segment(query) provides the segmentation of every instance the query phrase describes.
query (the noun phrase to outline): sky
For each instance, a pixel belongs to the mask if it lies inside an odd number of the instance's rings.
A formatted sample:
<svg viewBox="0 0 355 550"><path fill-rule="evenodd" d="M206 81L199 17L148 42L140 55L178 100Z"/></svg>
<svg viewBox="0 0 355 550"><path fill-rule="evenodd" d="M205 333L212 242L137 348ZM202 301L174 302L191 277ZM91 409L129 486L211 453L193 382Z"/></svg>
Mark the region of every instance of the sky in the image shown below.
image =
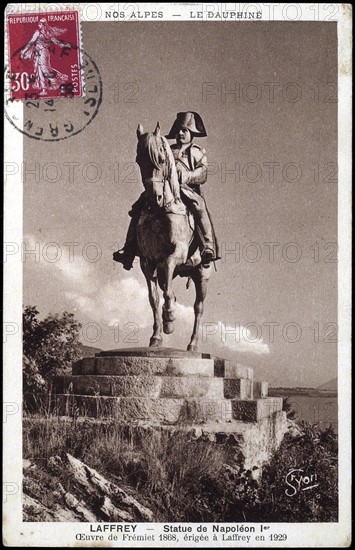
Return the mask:
<svg viewBox="0 0 355 550"><path fill-rule="evenodd" d="M150 132L159 120L163 133L168 133L178 111L196 110L202 117L208 136L195 142L206 149L210 172L203 190L222 250L222 260L217 263L209 284L200 337L200 350L254 367L255 376L275 386L317 386L337 376L337 264L336 257L337 235L337 104L336 100L337 50L336 23L232 22L135 22L82 23L83 48L97 64L103 84L103 97L97 116L82 132L66 140L50 143L24 137L24 241L26 249L38 251L24 257L24 304L36 305L42 315L71 311L82 324L81 339L84 344L106 349L147 346L153 328L145 281L137 262L130 273L112 261L112 252L123 245L129 218L127 212L143 189L135 163L136 129L140 122ZM186 279L173 282L178 301L175 333L164 337L164 346L186 349L192 331L194 292L185 288ZM66 100L61 99L56 116L65 118Z"/></svg>

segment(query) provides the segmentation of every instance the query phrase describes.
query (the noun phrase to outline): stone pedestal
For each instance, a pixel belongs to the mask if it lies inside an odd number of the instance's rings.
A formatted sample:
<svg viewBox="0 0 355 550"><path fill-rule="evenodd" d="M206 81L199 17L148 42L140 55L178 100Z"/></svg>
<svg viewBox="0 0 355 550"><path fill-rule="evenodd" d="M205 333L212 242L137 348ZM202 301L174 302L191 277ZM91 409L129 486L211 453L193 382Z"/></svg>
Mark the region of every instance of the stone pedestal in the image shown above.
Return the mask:
<svg viewBox="0 0 355 550"><path fill-rule="evenodd" d="M239 446L244 456L245 467L260 466L278 447L286 430L286 420L282 408L282 398L269 398L266 382L254 382L253 369L237 362L212 357L208 355L167 348L137 348L100 352L95 357L85 358L74 365L72 375L55 377L53 381L57 414L68 415L76 414L113 420L119 424L142 425L164 429L184 430L216 441L231 437Z"/></svg>

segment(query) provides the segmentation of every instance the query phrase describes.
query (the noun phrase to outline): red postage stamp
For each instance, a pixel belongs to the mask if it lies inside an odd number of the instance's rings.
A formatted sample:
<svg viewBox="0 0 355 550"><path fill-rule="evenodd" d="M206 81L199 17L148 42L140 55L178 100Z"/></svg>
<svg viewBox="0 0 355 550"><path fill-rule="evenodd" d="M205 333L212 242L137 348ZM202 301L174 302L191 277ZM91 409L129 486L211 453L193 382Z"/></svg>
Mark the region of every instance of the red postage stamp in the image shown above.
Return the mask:
<svg viewBox="0 0 355 550"><path fill-rule="evenodd" d="M69 97L82 97L84 92L84 86L82 74L80 32L79 16L77 11L17 14L8 14L8 70L7 74L11 99L15 100L64 98Z"/></svg>

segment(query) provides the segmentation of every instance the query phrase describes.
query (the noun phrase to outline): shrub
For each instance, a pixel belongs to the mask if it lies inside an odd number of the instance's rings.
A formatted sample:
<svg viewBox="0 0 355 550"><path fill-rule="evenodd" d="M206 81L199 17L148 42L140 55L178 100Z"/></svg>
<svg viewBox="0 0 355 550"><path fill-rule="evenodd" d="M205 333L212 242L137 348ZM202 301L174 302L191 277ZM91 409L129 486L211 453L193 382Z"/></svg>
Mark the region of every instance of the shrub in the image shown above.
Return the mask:
<svg viewBox="0 0 355 550"><path fill-rule="evenodd" d="M61 315L50 315L42 320L38 319L39 312L35 306L25 306L23 314L23 379L24 401L25 408L32 410L36 403L41 399L41 395L50 389L50 383L52 375L67 373L73 362L79 359L79 330L81 325L75 319L73 314L65 312Z"/></svg>
<svg viewBox="0 0 355 550"><path fill-rule="evenodd" d="M303 434L295 438L287 433L281 445L270 462L264 469L258 493L260 504L258 508L259 521L298 522L324 522L337 521L338 499L338 484L337 437L332 427L322 432L318 426L303 422L300 426ZM299 483L291 478L292 469L299 480L301 476L313 476L313 482Z"/></svg>

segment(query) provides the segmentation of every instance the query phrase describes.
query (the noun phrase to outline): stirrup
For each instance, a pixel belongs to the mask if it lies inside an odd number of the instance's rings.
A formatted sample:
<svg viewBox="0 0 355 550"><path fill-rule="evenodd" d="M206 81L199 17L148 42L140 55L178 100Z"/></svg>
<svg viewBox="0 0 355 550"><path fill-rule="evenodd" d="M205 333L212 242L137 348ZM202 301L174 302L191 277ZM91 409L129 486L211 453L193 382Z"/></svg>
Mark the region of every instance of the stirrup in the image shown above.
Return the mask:
<svg viewBox="0 0 355 550"><path fill-rule="evenodd" d="M215 260L215 255L214 250L210 248L206 248L201 254L201 258L203 266L205 267L209 267L210 263Z"/></svg>

